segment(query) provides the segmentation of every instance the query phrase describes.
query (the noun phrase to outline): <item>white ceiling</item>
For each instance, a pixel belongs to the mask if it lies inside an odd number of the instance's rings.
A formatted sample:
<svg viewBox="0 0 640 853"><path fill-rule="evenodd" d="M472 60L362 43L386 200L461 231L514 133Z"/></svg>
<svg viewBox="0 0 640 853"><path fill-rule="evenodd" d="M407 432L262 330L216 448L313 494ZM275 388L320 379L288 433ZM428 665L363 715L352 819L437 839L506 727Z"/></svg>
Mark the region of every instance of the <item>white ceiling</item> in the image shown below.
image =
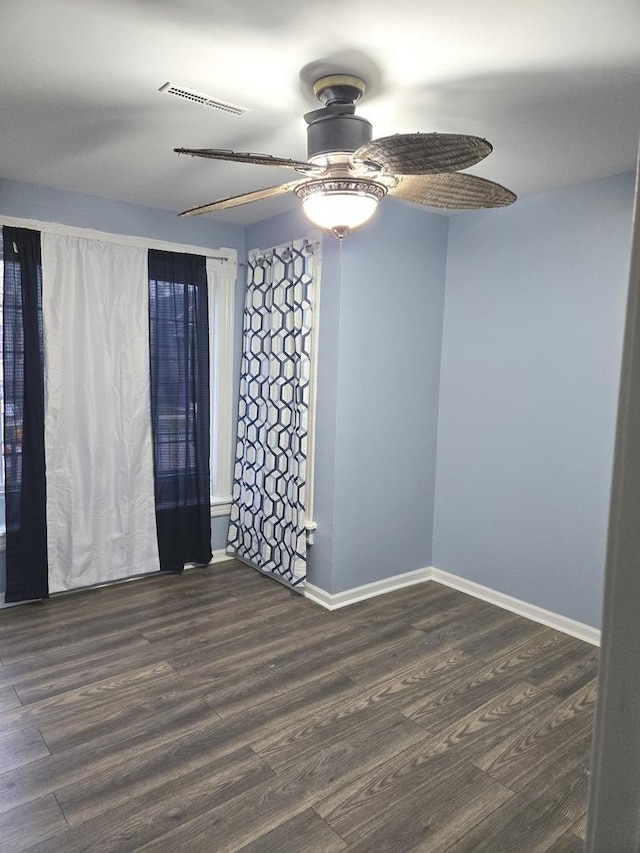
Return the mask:
<svg viewBox="0 0 640 853"><path fill-rule="evenodd" d="M453 132L480 135L494 144L492 155L470 171L505 185L521 196L634 169L640 124L640 3L636 0L394 0L277 0L273 4L260 0L2 0L0 11L0 177L178 211L220 198L293 179L287 170L197 159L173 154L173 147L216 147L306 159L304 112L321 106L309 93L309 83L326 72L358 73L369 85L357 111L373 123L374 138L400 132ZM249 108L250 112L237 117L157 92L167 80ZM216 215L223 221L249 223L298 203L290 196Z"/></svg>

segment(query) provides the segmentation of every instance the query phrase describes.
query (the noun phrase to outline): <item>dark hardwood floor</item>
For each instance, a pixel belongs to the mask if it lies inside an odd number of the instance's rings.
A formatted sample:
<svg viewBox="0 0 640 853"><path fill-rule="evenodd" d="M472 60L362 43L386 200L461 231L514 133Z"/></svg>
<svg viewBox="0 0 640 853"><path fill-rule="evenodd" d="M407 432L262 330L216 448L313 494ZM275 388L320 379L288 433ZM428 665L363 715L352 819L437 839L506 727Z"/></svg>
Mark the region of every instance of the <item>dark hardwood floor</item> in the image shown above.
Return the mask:
<svg viewBox="0 0 640 853"><path fill-rule="evenodd" d="M235 561L174 576L160 576L0 611L0 849L5 853L113 853L117 851L166 851L170 853L307 853L413 851L440 853L576 853L583 848L590 743L596 687L596 648L430 581L330 613Z"/></svg>

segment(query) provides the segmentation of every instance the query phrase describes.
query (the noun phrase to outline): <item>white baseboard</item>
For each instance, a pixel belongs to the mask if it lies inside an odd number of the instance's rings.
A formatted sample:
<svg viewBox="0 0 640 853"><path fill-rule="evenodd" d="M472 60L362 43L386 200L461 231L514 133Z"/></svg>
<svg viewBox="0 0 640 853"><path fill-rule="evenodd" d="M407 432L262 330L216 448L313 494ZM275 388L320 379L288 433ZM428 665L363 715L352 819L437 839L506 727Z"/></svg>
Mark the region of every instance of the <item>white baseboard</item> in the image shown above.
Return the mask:
<svg viewBox="0 0 640 853"><path fill-rule="evenodd" d="M337 594L331 594L307 582L305 589L305 597L329 610L334 610L363 600L426 581L434 581L492 604L596 646L600 645L600 631L588 625L513 597L431 566L425 568L397 575L390 578L353 588Z"/></svg>
<svg viewBox="0 0 640 853"><path fill-rule="evenodd" d="M213 564L221 562L229 561L235 559L233 555L228 554L224 548L222 549L218 549L213 551L211 560L209 564Z"/></svg>
<svg viewBox="0 0 640 853"><path fill-rule="evenodd" d="M431 568L431 576L434 581L458 590L544 625L579 639L596 646L600 645L601 632L596 628L505 594L434 567Z"/></svg>
<svg viewBox="0 0 640 853"><path fill-rule="evenodd" d="M407 572L385 579L353 588L337 594L330 594L318 587L306 582L304 593L306 597L329 610L335 610L369 598L409 586L431 580L431 567Z"/></svg>

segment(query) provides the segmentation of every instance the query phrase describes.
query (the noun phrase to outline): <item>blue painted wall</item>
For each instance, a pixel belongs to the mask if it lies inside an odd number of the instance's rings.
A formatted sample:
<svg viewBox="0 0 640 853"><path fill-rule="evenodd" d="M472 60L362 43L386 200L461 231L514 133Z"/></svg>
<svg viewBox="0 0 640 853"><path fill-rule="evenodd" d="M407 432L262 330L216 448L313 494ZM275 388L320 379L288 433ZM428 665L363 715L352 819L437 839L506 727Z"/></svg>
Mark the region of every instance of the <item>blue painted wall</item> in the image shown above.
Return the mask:
<svg viewBox="0 0 640 853"><path fill-rule="evenodd" d="M435 473L439 373L447 239L447 219L387 200L367 228L344 241L341 253L338 241L325 237L322 247L322 289L320 302L314 515L319 527L309 554L308 581L331 594L430 564ZM310 224L298 213L276 217L247 230L247 246L263 248L306 235Z"/></svg>
<svg viewBox="0 0 640 853"><path fill-rule="evenodd" d="M73 193L36 185L9 181L0 179L0 215L34 219L88 229L93 229L115 234L145 237L172 242L216 248L223 246L237 249L239 260L244 256L244 228L201 217L180 218L174 212Z"/></svg>
<svg viewBox="0 0 640 853"><path fill-rule="evenodd" d="M245 228L245 244L247 252L253 249L266 249L298 239L307 238L314 227L298 209L277 215L256 224L250 225Z"/></svg>
<svg viewBox="0 0 640 853"><path fill-rule="evenodd" d="M624 315L627 291L634 176L623 175L521 200L514 207L499 211L457 215L450 222L443 338L433 555L435 566L593 626L600 624L608 509Z"/></svg>
<svg viewBox="0 0 640 853"><path fill-rule="evenodd" d="M334 593L430 565L432 536L441 342L448 220L441 216L386 200L368 227L344 241L340 277L340 323L338 332L336 422L333 497L333 565L330 591Z"/></svg>

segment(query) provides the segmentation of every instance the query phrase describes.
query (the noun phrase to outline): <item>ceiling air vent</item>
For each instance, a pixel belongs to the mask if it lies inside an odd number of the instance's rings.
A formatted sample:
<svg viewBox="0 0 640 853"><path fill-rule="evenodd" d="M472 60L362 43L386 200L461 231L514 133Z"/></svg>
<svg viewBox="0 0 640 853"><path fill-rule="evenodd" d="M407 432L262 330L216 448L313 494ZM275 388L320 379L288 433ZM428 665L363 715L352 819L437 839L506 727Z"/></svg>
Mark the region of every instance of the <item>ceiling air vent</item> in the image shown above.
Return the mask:
<svg viewBox="0 0 640 853"><path fill-rule="evenodd" d="M227 102L213 98L206 94L169 82L167 82L157 91L177 96L195 103L210 107L239 116L247 112L247 108Z"/></svg>

